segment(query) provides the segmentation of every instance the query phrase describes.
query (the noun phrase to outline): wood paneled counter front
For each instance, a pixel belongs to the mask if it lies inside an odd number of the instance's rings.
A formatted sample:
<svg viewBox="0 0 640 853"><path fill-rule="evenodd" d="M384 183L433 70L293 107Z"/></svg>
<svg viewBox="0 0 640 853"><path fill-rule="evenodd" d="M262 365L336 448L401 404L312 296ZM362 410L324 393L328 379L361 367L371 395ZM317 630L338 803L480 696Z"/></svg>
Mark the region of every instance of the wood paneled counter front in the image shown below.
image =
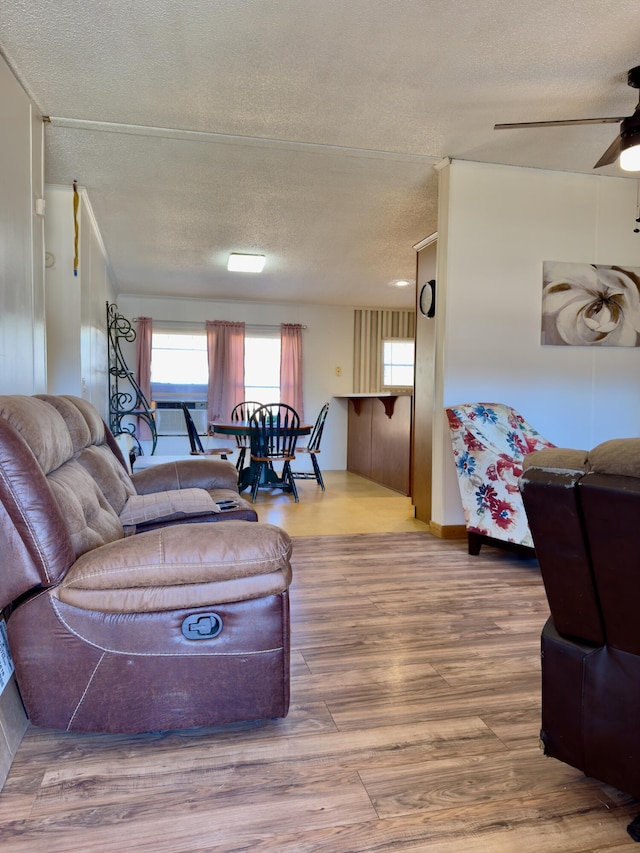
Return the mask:
<svg viewBox="0 0 640 853"><path fill-rule="evenodd" d="M348 425L347 470L406 495L410 494L411 420L412 398L410 394L386 392L343 395L337 398L348 400Z"/></svg>

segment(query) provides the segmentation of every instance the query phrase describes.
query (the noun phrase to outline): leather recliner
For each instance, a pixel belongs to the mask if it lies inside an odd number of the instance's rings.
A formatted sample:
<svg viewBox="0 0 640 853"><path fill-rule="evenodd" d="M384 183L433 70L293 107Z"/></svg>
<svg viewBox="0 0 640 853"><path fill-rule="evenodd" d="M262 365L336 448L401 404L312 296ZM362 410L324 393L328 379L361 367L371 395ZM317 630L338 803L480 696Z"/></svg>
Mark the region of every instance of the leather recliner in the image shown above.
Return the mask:
<svg viewBox="0 0 640 853"><path fill-rule="evenodd" d="M285 716L289 706L289 599L291 540L281 528L256 522L255 511L237 495L235 467L227 461L198 459L158 466L130 476L115 441L95 408L79 397L0 396L0 608L4 609L17 682L30 720L37 726L78 731L131 732L176 729Z"/></svg>
<svg viewBox="0 0 640 853"><path fill-rule="evenodd" d="M640 627L638 604L640 600L640 549L638 545L638 521L640 517L640 439L616 439L597 446L589 452L563 449L540 450L526 457L520 485L551 614L542 632L542 740L545 753L635 797L640 797Z"/></svg>

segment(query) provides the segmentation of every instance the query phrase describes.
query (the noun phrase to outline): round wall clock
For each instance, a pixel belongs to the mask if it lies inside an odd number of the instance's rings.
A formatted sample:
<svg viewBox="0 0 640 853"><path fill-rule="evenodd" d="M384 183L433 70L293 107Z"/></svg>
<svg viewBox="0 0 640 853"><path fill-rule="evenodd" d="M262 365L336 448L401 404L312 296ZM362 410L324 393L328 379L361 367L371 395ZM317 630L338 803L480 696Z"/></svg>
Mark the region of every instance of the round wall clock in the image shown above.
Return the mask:
<svg viewBox="0 0 640 853"><path fill-rule="evenodd" d="M435 314L436 281L433 279L423 285L420 291L419 300L419 309L422 315L428 318L433 318Z"/></svg>

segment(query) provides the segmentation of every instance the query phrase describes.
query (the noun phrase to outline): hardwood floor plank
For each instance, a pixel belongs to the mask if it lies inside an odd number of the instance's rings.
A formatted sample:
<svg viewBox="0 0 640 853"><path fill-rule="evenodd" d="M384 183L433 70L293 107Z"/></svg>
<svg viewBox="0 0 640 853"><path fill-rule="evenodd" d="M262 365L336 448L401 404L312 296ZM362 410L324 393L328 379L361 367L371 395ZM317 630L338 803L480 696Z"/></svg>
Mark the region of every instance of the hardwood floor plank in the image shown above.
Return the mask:
<svg viewBox="0 0 640 853"><path fill-rule="evenodd" d="M219 784L222 774L248 773L250 779L267 767L269 772L284 778L293 771L289 768L302 762L315 773L327 769L331 774L335 771L329 760L339 761L341 770L368 767L401 767L422 762L430 756L455 755L462 750L473 755L505 750L504 745L478 717L443 720L417 724L364 729L354 732L337 732L308 737L291 738L284 734L267 740L239 742L215 737L203 738L189 750L179 743L160 749L139 750L125 755L115 750L91 762L68 762L46 772L41 787L41 797L50 798L64 794L65 789L74 785L83 788L84 793L103 786L105 790L134 791L141 787L162 787L174 782L181 784L215 774Z"/></svg>
<svg viewBox="0 0 640 853"><path fill-rule="evenodd" d="M410 723L425 720L445 719L450 716L478 715L483 716L502 709L507 705L515 709L525 709L539 705L538 691L533 688L527 679L505 683L500 690L488 690L486 685L478 684L471 688L466 686L453 688L448 686L440 690L434 690L424 696L408 695L402 705L393 700L373 697L350 699L338 699L328 704L330 712L338 727L342 730L358 728L364 725L382 726L392 724Z"/></svg>
<svg viewBox="0 0 640 853"><path fill-rule="evenodd" d="M364 689L378 696L384 695L395 697L400 701L409 693L429 691L436 685L444 686L445 683L430 664L417 663L402 665L337 670L329 681L324 673L316 674L308 672L292 679L292 694L294 702L304 697L325 702L359 696Z"/></svg>
<svg viewBox="0 0 640 853"><path fill-rule="evenodd" d="M381 820L365 824L355 824L316 831L311 833L281 834L223 839L208 847L198 848L199 853L238 853L249 850L253 853L318 853L452 853L621 853L630 849L628 842L618 843L620 825L624 826L634 814L629 808L611 811L602 806L592 811L558 815L522 811L497 821L484 819L473 811L449 816L448 820L431 821L423 815Z"/></svg>
<svg viewBox="0 0 640 853"><path fill-rule="evenodd" d="M431 759L427 765L413 765L396 768L366 768L360 771L360 776L380 817L394 817L424 810L431 815L437 811L463 810L482 807L497 818L510 809L512 801L526 799L537 802L548 796L559 796L576 773L556 762L544 775L539 772L545 757L529 748L522 748L517 750Z"/></svg>
<svg viewBox="0 0 640 853"><path fill-rule="evenodd" d="M0 797L0 847L4 853L121 853L126 850L159 853L396 853L617 853L633 848L625 826L640 810L639 802L540 753L540 633L549 611L535 560L485 547L477 557L468 556L465 541L435 539L420 522L407 518L409 500L335 471L324 494L308 483L297 506L286 496L261 496L257 507L263 521L273 521L272 512L295 534L292 590L291 709L286 719L145 735L80 735L29 728Z"/></svg>
<svg viewBox="0 0 640 853"><path fill-rule="evenodd" d="M538 741L541 723L539 700L529 707L516 709L510 708L496 712L489 712L482 715L482 719L495 735L509 748L517 748L523 744L530 745Z"/></svg>

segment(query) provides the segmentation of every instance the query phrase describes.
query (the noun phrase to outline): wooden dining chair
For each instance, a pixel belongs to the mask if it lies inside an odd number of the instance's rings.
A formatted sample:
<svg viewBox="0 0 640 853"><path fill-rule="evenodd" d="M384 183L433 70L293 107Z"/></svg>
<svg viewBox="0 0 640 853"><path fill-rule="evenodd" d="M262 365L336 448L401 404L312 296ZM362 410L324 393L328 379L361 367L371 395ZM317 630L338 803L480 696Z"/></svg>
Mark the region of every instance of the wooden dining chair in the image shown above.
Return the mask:
<svg viewBox="0 0 640 853"><path fill-rule="evenodd" d="M296 453L303 454L308 454L314 471L300 471L292 470L292 477L295 479L315 479L324 492L325 487L321 471L316 457L320 452L320 445L325 422L329 408L329 404L327 401L322 408L317 418L306 446L299 446Z"/></svg>
<svg viewBox="0 0 640 853"><path fill-rule="evenodd" d="M231 412L231 422L240 422L249 421L251 416L262 404L256 401L242 401L233 408ZM235 435L238 452L238 458L236 462L236 467L239 472L243 469L246 452L250 447L250 435Z"/></svg>
<svg viewBox="0 0 640 853"><path fill-rule="evenodd" d="M226 460L229 457L226 455L233 452L229 447L207 447L205 450L194 422L186 403L182 401L181 405L183 412L192 455L217 455Z"/></svg>
<svg viewBox="0 0 640 853"><path fill-rule="evenodd" d="M298 492L291 471L291 463L295 458L295 451L300 421L298 413L291 406L280 403L261 406L250 415L250 442L251 462L253 469L252 494L253 503L261 485L267 488L280 488L293 494L295 502L299 501ZM273 466L274 462L283 462L282 473L278 475Z"/></svg>

